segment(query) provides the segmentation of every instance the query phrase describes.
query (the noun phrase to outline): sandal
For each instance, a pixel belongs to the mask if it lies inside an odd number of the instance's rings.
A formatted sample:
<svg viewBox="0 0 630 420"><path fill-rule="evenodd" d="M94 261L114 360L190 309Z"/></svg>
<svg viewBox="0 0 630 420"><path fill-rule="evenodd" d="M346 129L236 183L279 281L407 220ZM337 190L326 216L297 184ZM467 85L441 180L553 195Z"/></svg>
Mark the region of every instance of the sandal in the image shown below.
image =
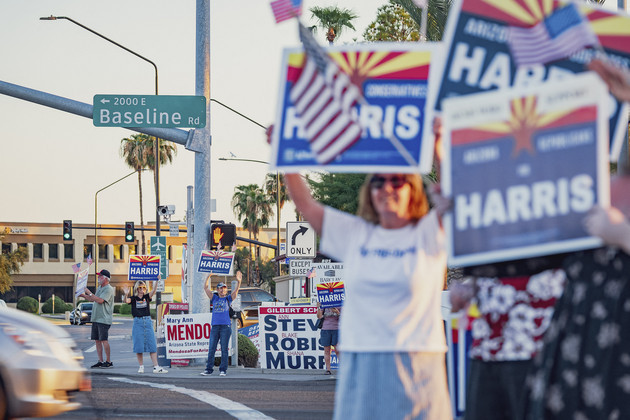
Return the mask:
<svg viewBox="0 0 630 420"><path fill-rule="evenodd" d="M325 375L331 375L332 374L330 370L327 370L325 373Z"/></svg>

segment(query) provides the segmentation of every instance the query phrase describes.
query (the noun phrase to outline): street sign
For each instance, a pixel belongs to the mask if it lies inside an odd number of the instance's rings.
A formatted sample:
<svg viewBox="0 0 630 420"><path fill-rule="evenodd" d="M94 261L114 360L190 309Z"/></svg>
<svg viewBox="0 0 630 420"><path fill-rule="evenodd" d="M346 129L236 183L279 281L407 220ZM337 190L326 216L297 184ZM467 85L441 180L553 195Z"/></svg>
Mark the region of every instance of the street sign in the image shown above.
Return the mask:
<svg viewBox="0 0 630 420"><path fill-rule="evenodd" d="M169 233L170 237L179 237L179 223L170 223L169 226Z"/></svg>
<svg viewBox="0 0 630 420"><path fill-rule="evenodd" d="M151 236L150 243L150 251L151 255L160 255L160 274L162 279L165 280L168 275L168 264L167 255L166 236Z"/></svg>
<svg viewBox="0 0 630 420"><path fill-rule="evenodd" d="M312 265L312 260L308 259L292 259L289 264L289 275L296 277L304 277L308 276L310 270Z"/></svg>
<svg viewBox="0 0 630 420"><path fill-rule="evenodd" d="M94 95L93 104L93 125L101 127L186 127L202 128L206 126L206 98L202 96L148 95L100 95Z"/></svg>
<svg viewBox="0 0 630 420"><path fill-rule="evenodd" d="M286 227L287 250L286 255L288 257L295 257L312 258L316 257L315 237L315 233L311 225L306 222L287 222Z"/></svg>

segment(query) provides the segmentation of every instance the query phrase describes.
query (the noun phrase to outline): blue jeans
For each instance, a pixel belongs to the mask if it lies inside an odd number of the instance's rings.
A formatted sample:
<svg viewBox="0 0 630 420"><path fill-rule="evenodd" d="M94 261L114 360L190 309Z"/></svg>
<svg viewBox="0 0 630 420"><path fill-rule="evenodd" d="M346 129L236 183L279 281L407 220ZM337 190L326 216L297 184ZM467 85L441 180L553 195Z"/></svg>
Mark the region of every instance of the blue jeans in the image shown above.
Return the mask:
<svg viewBox="0 0 630 420"><path fill-rule="evenodd" d="M213 325L211 327L209 343L209 351L206 369L209 372L213 372L214 364L215 354L219 340L221 347L221 361L219 369L222 372L226 372L228 367L228 347L231 334L231 325Z"/></svg>

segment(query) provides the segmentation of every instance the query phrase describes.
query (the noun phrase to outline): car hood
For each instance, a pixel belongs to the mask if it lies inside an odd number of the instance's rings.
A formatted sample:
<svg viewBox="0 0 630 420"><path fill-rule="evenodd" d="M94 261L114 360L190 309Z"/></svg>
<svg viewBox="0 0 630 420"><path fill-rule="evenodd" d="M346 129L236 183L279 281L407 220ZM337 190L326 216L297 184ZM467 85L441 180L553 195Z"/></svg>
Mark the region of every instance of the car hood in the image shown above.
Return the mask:
<svg viewBox="0 0 630 420"><path fill-rule="evenodd" d="M7 307L0 309L0 322L4 322L10 324L25 326L36 329L61 340L62 341L71 342L73 341L70 336L65 330L38 316L19 310Z"/></svg>

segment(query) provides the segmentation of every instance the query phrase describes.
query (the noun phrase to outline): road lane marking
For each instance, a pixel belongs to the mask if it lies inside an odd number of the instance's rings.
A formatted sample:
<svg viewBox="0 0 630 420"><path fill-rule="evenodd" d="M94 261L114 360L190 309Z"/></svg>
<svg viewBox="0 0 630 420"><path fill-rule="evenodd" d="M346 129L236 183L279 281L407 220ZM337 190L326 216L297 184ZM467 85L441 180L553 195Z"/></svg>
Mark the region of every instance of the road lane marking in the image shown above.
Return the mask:
<svg viewBox="0 0 630 420"><path fill-rule="evenodd" d="M241 420L274 420L273 418L239 403L217 395L206 391L194 390L176 386L169 384L162 384L132 380L127 378L113 377L107 377L111 380L133 384L144 385L152 387L177 392L189 396L207 404L211 405L218 409L222 410L234 417Z"/></svg>

